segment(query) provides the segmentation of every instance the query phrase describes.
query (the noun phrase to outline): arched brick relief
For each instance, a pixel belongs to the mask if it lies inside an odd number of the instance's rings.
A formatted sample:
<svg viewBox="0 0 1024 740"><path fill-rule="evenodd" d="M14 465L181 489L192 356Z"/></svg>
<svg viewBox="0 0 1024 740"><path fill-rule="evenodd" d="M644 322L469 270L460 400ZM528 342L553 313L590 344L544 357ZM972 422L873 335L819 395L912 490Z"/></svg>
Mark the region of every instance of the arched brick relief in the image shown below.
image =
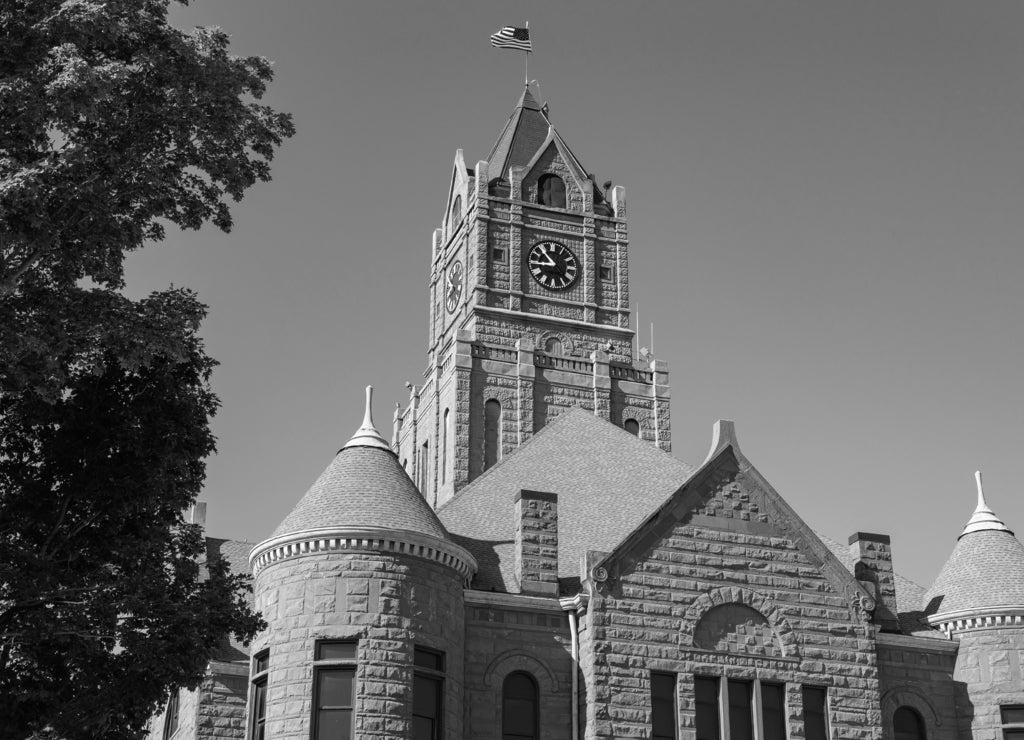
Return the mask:
<svg viewBox="0 0 1024 740"><path fill-rule="evenodd" d="M696 648L721 652L769 657L781 657L783 653L781 645L774 630L766 618L758 611L743 604L732 603L713 607L705 613L694 629L693 644Z"/></svg>
<svg viewBox="0 0 1024 740"><path fill-rule="evenodd" d="M882 696L881 703L883 722L883 740L890 740L894 737L893 726L893 714L902 706L911 707L919 713L925 724L925 729L928 737L932 737L933 731L942 728L942 721L924 693L915 688L908 685L902 685L888 689Z"/></svg>
<svg viewBox="0 0 1024 740"><path fill-rule="evenodd" d="M679 643L682 648L700 647L694 641L696 628L706 614L717 607L728 605L742 605L758 613L774 633L782 658L800 658L799 649L795 633L788 621L770 598L755 591L738 587L722 587L700 595L686 611L680 627Z"/></svg>
<svg viewBox="0 0 1024 740"><path fill-rule="evenodd" d="M532 656L516 650L509 650L498 655L489 663L484 673L484 685L493 691L500 692L506 676L512 672L521 671L532 675L537 682L541 695L550 694L559 690L559 686L554 674L547 665Z"/></svg>
<svg viewBox="0 0 1024 740"><path fill-rule="evenodd" d="M544 352L549 339L558 339L562 346L562 356L574 356L577 352L573 341L569 335L563 332L545 331L537 335L535 346Z"/></svg>

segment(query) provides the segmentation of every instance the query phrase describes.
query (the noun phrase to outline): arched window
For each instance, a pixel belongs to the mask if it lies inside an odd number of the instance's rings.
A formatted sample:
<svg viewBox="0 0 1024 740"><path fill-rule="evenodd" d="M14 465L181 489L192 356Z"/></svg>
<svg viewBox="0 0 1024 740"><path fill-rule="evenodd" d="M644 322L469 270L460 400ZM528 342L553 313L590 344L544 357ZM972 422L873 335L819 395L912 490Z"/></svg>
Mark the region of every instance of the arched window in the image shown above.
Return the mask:
<svg viewBox="0 0 1024 740"><path fill-rule="evenodd" d="M445 483L448 464L449 426L450 422L450 410L446 408L443 415L442 432L442 439L441 482Z"/></svg>
<svg viewBox="0 0 1024 740"><path fill-rule="evenodd" d="M557 337L550 337L545 342L544 350L547 354L559 356L563 355L564 351L563 345L561 339Z"/></svg>
<svg viewBox="0 0 1024 740"><path fill-rule="evenodd" d="M623 425L625 430L631 434L638 437L640 436L640 427L639 423L636 419L630 418L626 419Z"/></svg>
<svg viewBox="0 0 1024 740"><path fill-rule="evenodd" d="M538 687L533 677L524 672L513 672L507 676L503 684L502 705L502 740L536 740L539 734Z"/></svg>
<svg viewBox="0 0 1024 740"><path fill-rule="evenodd" d="M540 177L538 181L538 202L542 205L558 208L566 208L566 190L564 182L558 175L546 174Z"/></svg>
<svg viewBox="0 0 1024 740"><path fill-rule="evenodd" d="M484 439L485 443L484 470L488 469L501 459L502 436L502 410L500 402L494 399L489 399L485 405L485 414Z"/></svg>
<svg viewBox="0 0 1024 740"><path fill-rule="evenodd" d="M456 195L451 210L449 226L450 233L455 231L456 227L462 222L462 202L461 195Z"/></svg>
<svg viewBox="0 0 1024 740"><path fill-rule="evenodd" d="M926 740L925 726L921 715L913 708L906 706L901 706L895 712L893 716L894 740Z"/></svg>

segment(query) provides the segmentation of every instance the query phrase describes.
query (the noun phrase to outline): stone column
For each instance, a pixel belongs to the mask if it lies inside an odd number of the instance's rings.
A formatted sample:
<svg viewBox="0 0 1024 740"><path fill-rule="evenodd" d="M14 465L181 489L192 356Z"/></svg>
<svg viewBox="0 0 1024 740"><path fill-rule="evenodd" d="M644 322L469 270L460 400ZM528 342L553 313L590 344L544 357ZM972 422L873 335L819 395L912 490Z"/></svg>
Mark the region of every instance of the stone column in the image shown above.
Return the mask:
<svg viewBox="0 0 1024 740"><path fill-rule="evenodd" d="M609 363L608 354L603 350L596 350L589 355L593 365L593 394L594 414L606 420L610 420L611 379L609 372Z"/></svg>
<svg viewBox="0 0 1024 740"><path fill-rule="evenodd" d="M471 375L473 362L472 353L472 337L469 331L461 329L456 332L454 351L455 394L453 439L454 444L453 477L454 491L457 492L468 483L470 478L471 432L472 417L471 408Z"/></svg>
<svg viewBox="0 0 1024 740"><path fill-rule="evenodd" d="M517 446L522 444L532 437L534 431L533 426L534 413L533 408L535 370L534 357L534 342L532 337L522 337L516 341L517 355L516 419L517 425Z"/></svg>
<svg viewBox="0 0 1024 740"><path fill-rule="evenodd" d="M848 538L851 554L855 559L854 574L857 580L871 592L876 600L876 607L872 619L884 632L899 632L898 611L896 601L896 590L891 551L890 537L886 535L861 532L856 532Z"/></svg>
<svg viewBox="0 0 1024 740"><path fill-rule="evenodd" d="M670 389L668 377L668 363L662 360L651 360L650 367L652 374L652 421L655 437L654 442L657 447L667 452L671 452L671 430L669 406L670 396Z"/></svg>

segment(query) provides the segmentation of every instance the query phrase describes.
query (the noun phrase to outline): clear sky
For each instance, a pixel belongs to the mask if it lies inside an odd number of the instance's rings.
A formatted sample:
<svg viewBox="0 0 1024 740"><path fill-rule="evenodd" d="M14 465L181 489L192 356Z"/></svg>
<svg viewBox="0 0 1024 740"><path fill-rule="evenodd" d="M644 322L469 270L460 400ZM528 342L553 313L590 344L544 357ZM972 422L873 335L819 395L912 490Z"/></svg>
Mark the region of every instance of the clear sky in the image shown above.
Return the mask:
<svg viewBox="0 0 1024 740"><path fill-rule="evenodd" d="M973 470L983 470L989 502L1010 527L1024 533L1024 493L1017 468L1024 439L1024 242L1024 2L710 0L658 2L340 2L324 0L197 0L172 16L178 26L219 25L232 36L236 52L271 57L278 75L266 101L294 114L298 131L274 159L274 182L258 185L234 210L235 230L176 233L129 259L127 278L133 296L173 284L194 287L211 309L203 330L209 353L221 361L213 383L224 405L214 422L220 453L208 463L209 534L259 541L285 516L362 420L363 385L376 386L376 421L388 437L394 403L408 401L403 381L419 381L426 361L427 284L431 231L441 223L453 157L461 147L470 166L486 156L523 89L523 54L490 48L487 37L503 25L529 23L536 48L529 65L559 131L596 179L625 186L630 213L631 295L649 345L649 322L655 321L655 354L670 364L674 455L693 464L704 460L715 419L734 419L743 451L813 528L839 541L858 530L892 534L896 568L926 586L934 579L975 506Z"/></svg>

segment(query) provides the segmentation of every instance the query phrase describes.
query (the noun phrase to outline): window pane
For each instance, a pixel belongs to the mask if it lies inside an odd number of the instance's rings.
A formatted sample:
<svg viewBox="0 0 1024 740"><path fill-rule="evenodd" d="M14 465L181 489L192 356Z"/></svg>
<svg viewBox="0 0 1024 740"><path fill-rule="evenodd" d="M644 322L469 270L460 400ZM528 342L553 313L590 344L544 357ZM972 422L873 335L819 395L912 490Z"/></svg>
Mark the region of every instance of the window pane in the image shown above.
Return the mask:
<svg viewBox="0 0 1024 740"><path fill-rule="evenodd" d="M334 709L330 710L320 709L317 715L317 725L316 740L352 740L353 734L352 709Z"/></svg>
<svg viewBox="0 0 1024 740"><path fill-rule="evenodd" d="M714 679L695 677L696 721L696 740L719 740L720 731L719 724L718 697L718 680Z"/></svg>
<svg viewBox="0 0 1024 740"><path fill-rule="evenodd" d="M905 706L897 709L893 716L893 721L894 733L896 740L925 740L925 735L923 722L919 714L914 709Z"/></svg>
<svg viewBox="0 0 1024 740"><path fill-rule="evenodd" d="M1014 724L1019 723L1024 724L1024 706L1003 706L1001 709L1002 724Z"/></svg>
<svg viewBox="0 0 1024 740"><path fill-rule="evenodd" d="M1020 730L1004 730L1003 736L1004 740L1024 740L1024 729Z"/></svg>
<svg viewBox="0 0 1024 740"><path fill-rule="evenodd" d="M786 740L786 734L785 691L782 685L775 683L761 683L761 721L764 726L764 740Z"/></svg>
<svg viewBox="0 0 1024 740"><path fill-rule="evenodd" d="M433 718L438 717L438 706L440 695L440 683L437 679L416 675L414 681L413 714L419 716Z"/></svg>
<svg viewBox="0 0 1024 740"><path fill-rule="evenodd" d="M318 708L326 708L353 707L354 669L333 669L329 670L319 669L317 673L317 704Z"/></svg>
<svg viewBox="0 0 1024 740"><path fill-rule="evenodd" d="M427 668L440 671L444 671L443 659L443 655L439 653L422 648L414 648L414 665L420 667Z"/></svg>
<svg viewBox="0 0 1024 740"><path fill-rule="evenodd" d="M355 641L326 641L322 642L318 642L316 648L316 660L342 660L355 661L357 658L357 647L358 643Z"/></svg>
<svg viewBox="0 0 1024 740"><path fill-rule="evenodd" d="M805 728L805 737L809 740L828 740L826 713L826 689L814 687L803 687L802 693Z"/></svg>
<svg viewBox="0 0 1024 740"><path fill-rule="evenodd" d="M675 705L676 683L676 678L675 674L651 673L652 728L652 736L654 740L674 740L676 736L676 726L677 722Z"/></svg>
<svg viewBox="0 0 1024 740"><path fill-rule="evenodd" d="M267 670L269 666L269 653L265 651L255 657L253 671L255 673L261 673Z"/></svg>
<svg viewBox="0 0 1024 740"><path fill-rule="evenodd" d="M484 431L485 445L484 468L486 470L495 464L500 458L501 434L501 403L493 398L485 402L485 427Z"/></svg>
<svg viewBox="0 0 1024 740"><path fill-rule="evenodd" d="M435 720L428 718L413 716L413 740L438 740L437 726Z"/></svg>
<svg viewBox="0 0 1024 740"><path fill-rule="evenodd" d="M751 704L751 684L737 681L728 681L729 726L730 732L730 740L753 740L753 728Z"/></svg>
<svg viewBox="0 0 1024 740"><path fill-rule="evenodd" d="M640 430L639 424L637 420L633 419L627 419L624 423L624 429L635 436L639 436Z"/></svg>
<svg viewBox="0 0 1024 740"><path fill-rule="evenodd" d="M503 684L502 727L502 740L536 739L538 693L536 683L528 674L520 672L509 674Z"/></svg>

